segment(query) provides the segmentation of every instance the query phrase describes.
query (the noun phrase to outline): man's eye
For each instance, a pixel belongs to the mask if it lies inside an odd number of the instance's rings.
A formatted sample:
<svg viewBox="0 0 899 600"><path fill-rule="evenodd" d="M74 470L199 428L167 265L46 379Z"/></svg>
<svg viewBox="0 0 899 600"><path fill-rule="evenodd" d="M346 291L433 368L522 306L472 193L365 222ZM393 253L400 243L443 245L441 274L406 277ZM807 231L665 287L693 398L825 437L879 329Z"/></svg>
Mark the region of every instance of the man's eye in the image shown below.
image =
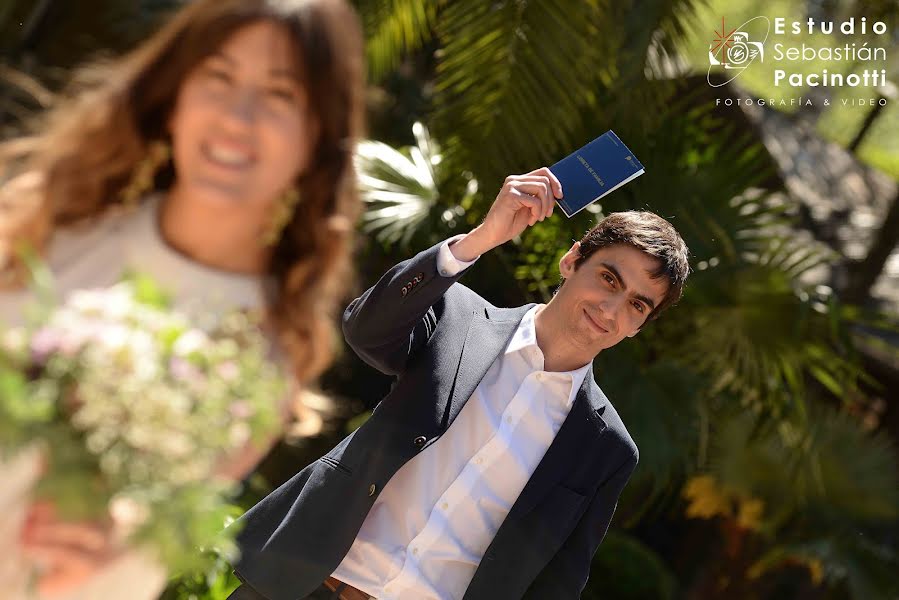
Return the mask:
<svg viewBox="0 0 899 600"><path fill-rule="evenodd" d="M609 284L614 286L614 281L611 276L608 276L610 275L603 273L605 274L602 274L603 279Z"/></svg>
<svg viewBox="0 0 899 600"><path fill-rule="evenodd" d="M638 311L642 313L644 312L644 309L642 304L638 302L633 302L633 304Z"/></svg>

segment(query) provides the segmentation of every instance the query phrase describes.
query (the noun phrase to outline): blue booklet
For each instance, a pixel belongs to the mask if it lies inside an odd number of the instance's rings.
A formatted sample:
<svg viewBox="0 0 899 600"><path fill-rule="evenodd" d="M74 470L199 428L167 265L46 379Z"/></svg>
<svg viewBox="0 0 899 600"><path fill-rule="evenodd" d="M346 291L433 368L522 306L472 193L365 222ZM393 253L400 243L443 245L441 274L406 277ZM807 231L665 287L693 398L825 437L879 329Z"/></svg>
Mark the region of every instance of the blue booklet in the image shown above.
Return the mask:
<svg viewBox="0 0 899 600"><path fill-rule="evenodd" d="M555 200L567 217L571 217L582 209L644 173L644 167L613 131L610 130L550 167L551 172L560 180L565 198Z"/></svg>

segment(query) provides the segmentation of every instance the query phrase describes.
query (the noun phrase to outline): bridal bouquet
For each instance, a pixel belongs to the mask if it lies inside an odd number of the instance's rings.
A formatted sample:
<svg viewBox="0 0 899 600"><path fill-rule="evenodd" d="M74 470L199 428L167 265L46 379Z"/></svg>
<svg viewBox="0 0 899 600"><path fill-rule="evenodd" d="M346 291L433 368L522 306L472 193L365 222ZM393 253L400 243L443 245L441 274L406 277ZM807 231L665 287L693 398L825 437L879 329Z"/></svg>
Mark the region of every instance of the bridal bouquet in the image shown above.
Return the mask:
<svg viewBox="0 0 899 600"><path fill-rule="evenodd" d="M232 510L228 501L231 484L214 476L223 458L238 452L252 440L271 436L278 426L277 404L287 391L284 380L266 356L268 346L256 320L246 313L193 317L171 310L159 289L148 279L133 277L110 288L74 292L65 303L49 309L33 326L7 330L0 335L0 454L40 445L46 466L35 491L36 499L51 498L60 514L76 519L110 520L126 532L125 541L152 549L162 564L180 571L199 563L199 547L215 547L227 553L231 547L221 530Z"/></svg>

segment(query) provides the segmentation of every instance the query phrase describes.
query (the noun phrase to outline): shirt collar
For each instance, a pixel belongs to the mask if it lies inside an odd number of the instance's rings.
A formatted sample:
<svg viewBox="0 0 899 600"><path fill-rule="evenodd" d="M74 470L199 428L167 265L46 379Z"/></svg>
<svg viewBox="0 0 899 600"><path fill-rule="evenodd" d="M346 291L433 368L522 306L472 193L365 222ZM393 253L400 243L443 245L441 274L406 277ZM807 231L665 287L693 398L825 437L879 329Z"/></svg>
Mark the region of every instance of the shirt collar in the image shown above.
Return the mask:
<svg viewBox="0 0 899 600"><path fill-rule="evenodd" d="M536 305L526 312L506 347L504 354L511 354L519 352L523 352L527 361L536 371L544 371L544 356L537 343L535 323L536 311L543 305ZM576 395L582 385L588 371L592 366L592 361L579 368L563 372L546 372L551 376L562 376L571 380L571 387L567 403L570 407ZM531 353L525 352L529 348L533 349ZM532 355L535 359L531 360Z"/></svg>

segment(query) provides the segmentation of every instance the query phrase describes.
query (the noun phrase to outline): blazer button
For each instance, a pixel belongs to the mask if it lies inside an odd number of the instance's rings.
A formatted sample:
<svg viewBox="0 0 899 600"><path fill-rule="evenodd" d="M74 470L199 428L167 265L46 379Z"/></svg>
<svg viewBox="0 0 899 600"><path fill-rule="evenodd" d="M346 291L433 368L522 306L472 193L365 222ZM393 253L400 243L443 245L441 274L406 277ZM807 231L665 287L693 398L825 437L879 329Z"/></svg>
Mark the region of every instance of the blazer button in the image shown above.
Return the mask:
<svg viewBox="0 0 899 600"><path fill-rule="evenodd" d="M417 448L422 448L427 440L427 438L423 436L416 436L418 437L414 438L413 443Z"/></svg>
<svg viewBox="0 0 899 600"><path fill-rule="evenodd" d="M371 484L369 487L369 496L373 496L374 495L376 490L376 486L375 484Z"/></svg>
<svg viewBox="0 0 899 600"><path fill-rule="evenodd" d="M408 289L405 285L402 289L401 293L404 298L406 296L408 292Z"/></svg>

